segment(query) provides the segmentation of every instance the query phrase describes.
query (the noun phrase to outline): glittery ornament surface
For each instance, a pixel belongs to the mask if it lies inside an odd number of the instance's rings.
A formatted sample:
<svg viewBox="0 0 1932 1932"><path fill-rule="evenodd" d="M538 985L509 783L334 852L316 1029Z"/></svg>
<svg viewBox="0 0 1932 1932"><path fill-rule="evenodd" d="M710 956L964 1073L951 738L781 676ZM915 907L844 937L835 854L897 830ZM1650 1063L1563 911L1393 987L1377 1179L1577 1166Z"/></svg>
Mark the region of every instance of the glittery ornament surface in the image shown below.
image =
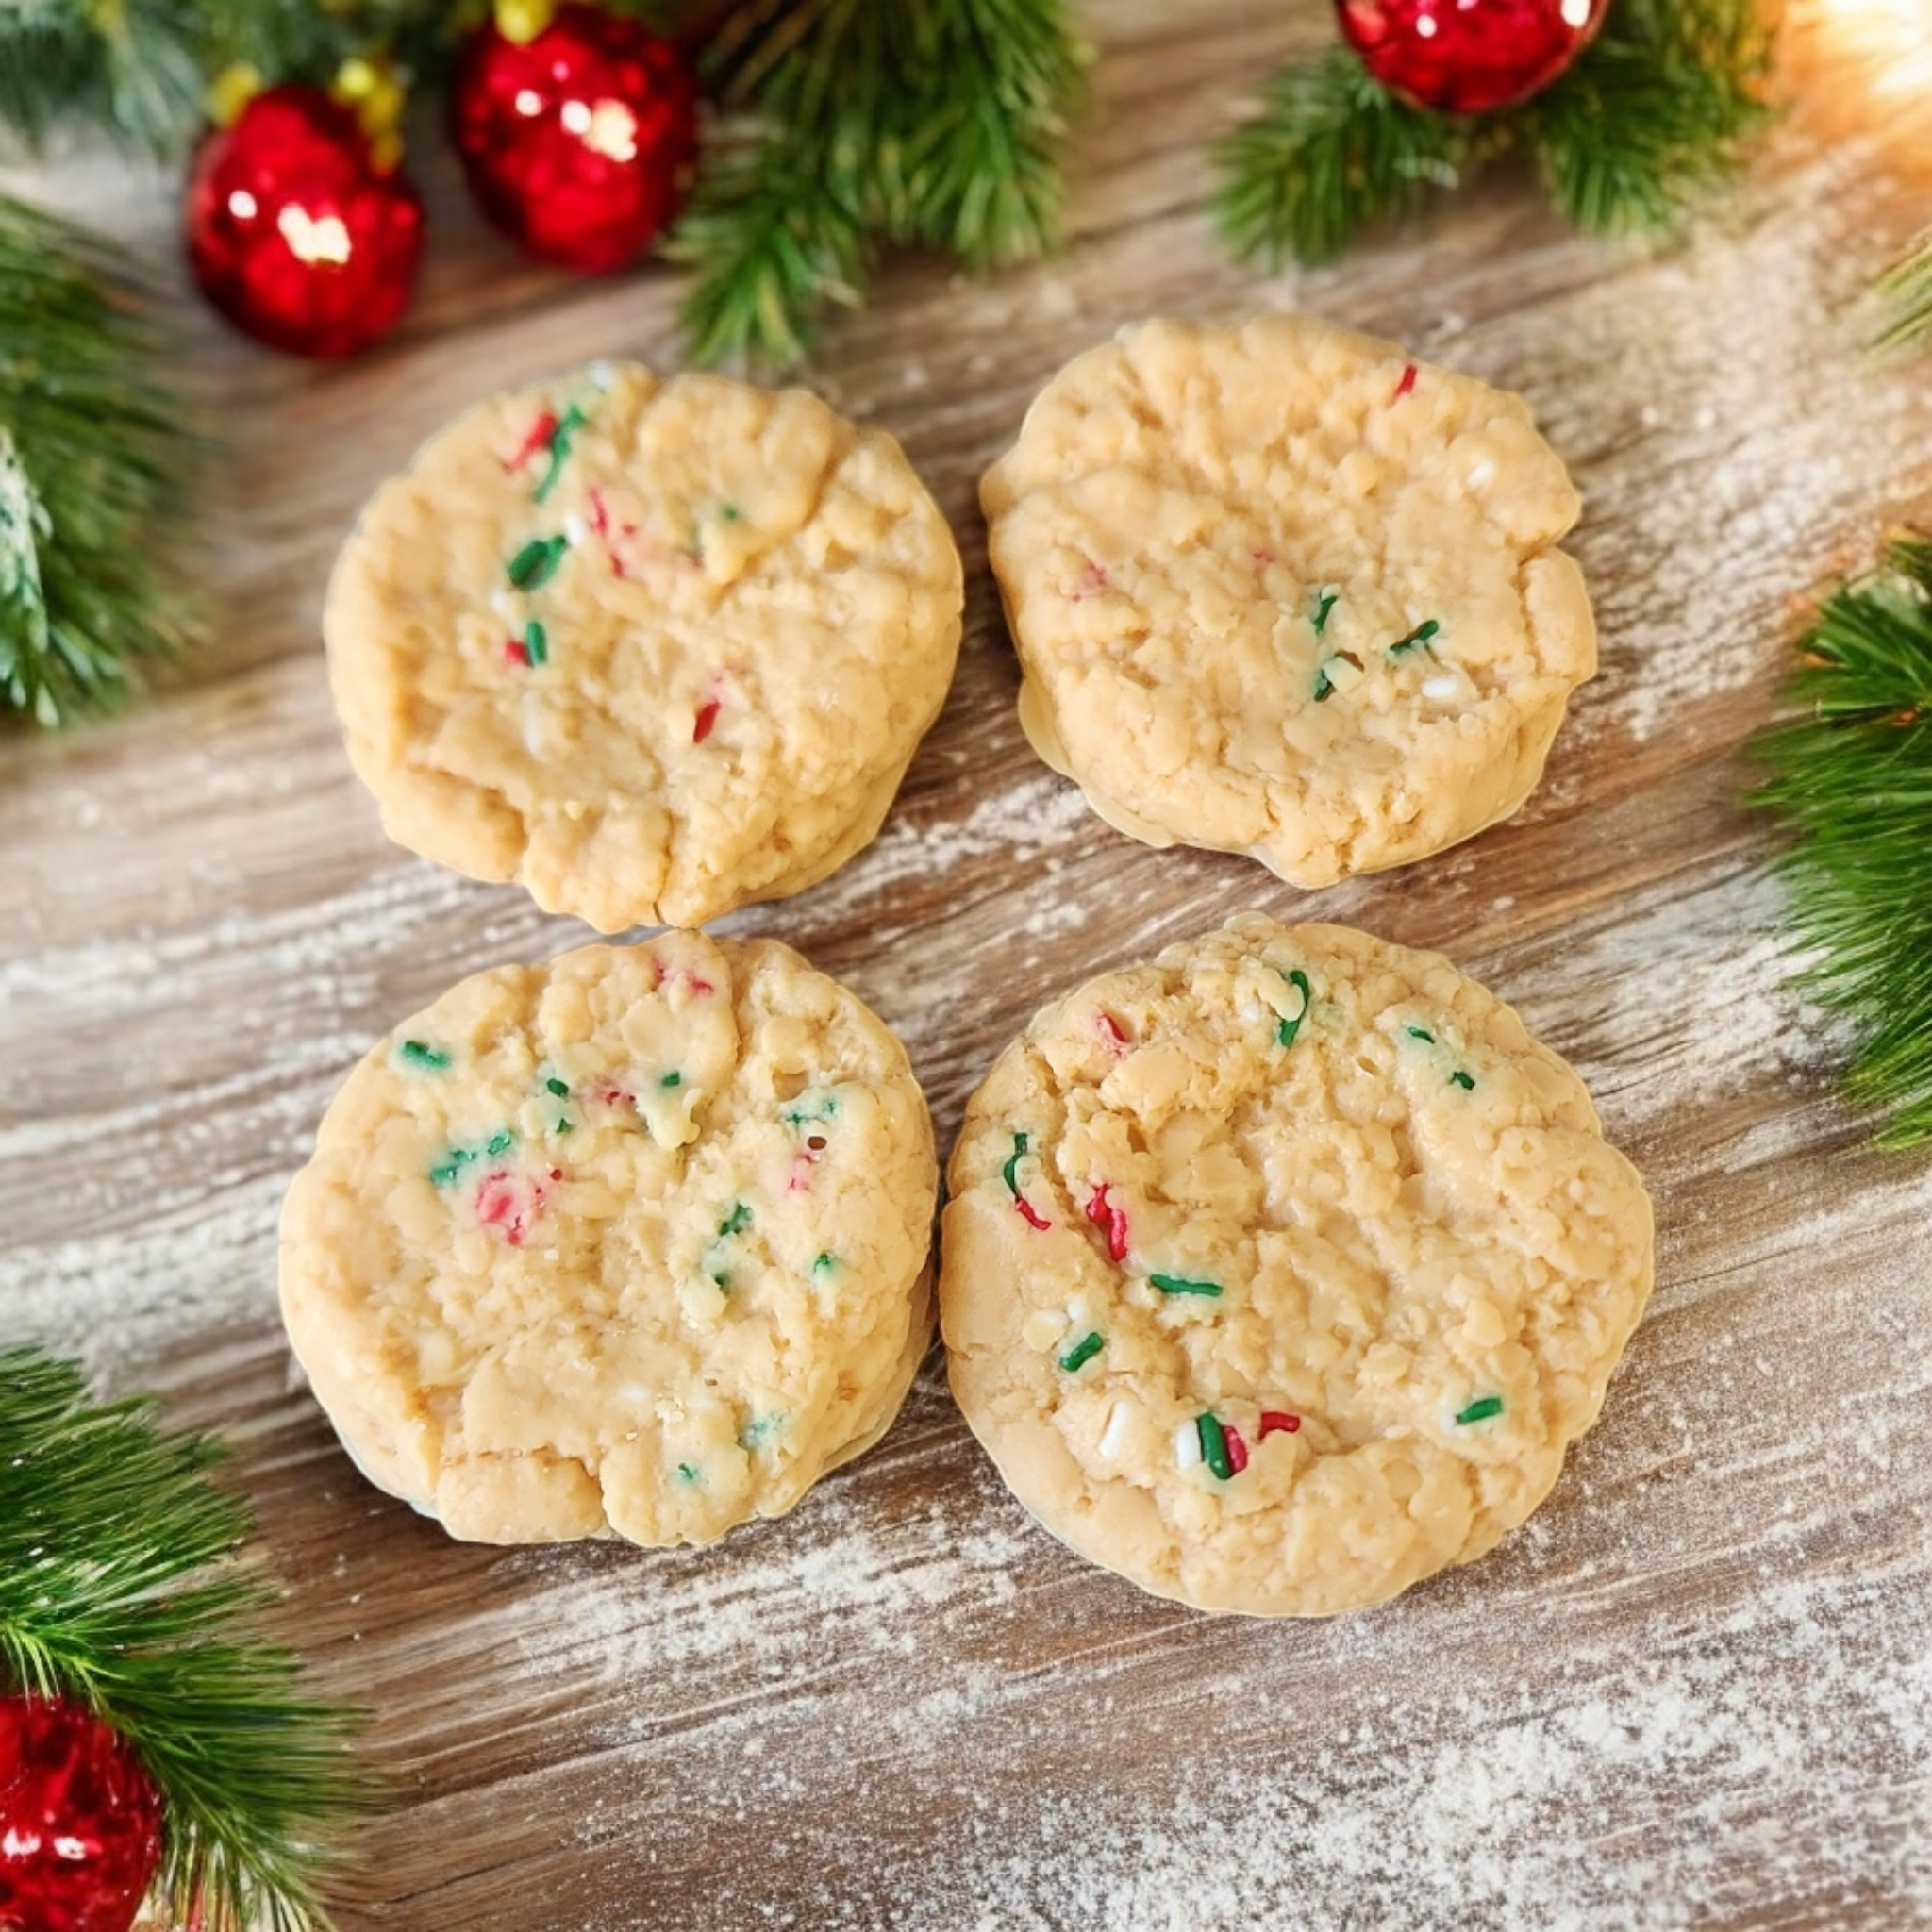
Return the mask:
<svg viewBox="0 0 1932 1932"><path fill-rule="evenodd" d="M475 200L497 226L540 258L586 274L614 272L639 258L682 203L695 153L695 88L675 47L639 24L582 4L559 7L550 24L523 45L508 38L493 22L475 31L464 49L451 94L454 135Z"/></svg>
<svg viewBox="0 0 1932 1932"><path fill-rule="evenodd" d="M130 1751L110 1727L76 1706L60 1701L0 1697L0 1926L7 1932L127 1932L154 1877L161 1854L160 1807L153 1786Z"/></svg>
<svg viewBox="0 0 1932 1932"><path fill-rule="evenodd" d="M1524 101L1558 77L1594 36L1609 0L1337 0L1341 27L1377 82L1411 103L1444 111L1469 113L1491 110Z"/></svg>
<svg viewBox="0 0 1932 1932"><path fill-rule="evenodd" d="M212 304L243 332L277 349L320 358L347 357L377 339L399 320L410 300L423 241L423 210L414 188L400 172L380 170L357 115L316 87L292 84L271 89L250 101L232 125L208 134L195 156L187 193L187 242L194 277Z"/></svg>

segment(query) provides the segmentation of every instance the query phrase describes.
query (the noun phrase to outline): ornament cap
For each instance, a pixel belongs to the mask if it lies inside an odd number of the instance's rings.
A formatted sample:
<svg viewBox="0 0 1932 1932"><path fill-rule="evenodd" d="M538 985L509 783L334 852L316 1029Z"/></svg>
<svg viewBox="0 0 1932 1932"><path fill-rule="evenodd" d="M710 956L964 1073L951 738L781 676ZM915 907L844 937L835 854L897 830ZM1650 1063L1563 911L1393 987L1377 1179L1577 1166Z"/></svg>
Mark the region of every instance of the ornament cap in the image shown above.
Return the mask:
<svg viewBox="0 0 1932 1932"><path fill-rule="evenodd" d="M527 45L551 25L557 10L556 0L494 0L492 11L496 28L505 39L519 46Z"/></svg>
<svg viewBox="0 0 1932 1932"><path fill-rule="evenodd" d="M235 62L225 68L210 80L206 92L206 104L210 120L219 127L232 126L250 102L265 89L265 79L259 69L248 62Z"/></svg>
<svg viewBox="0 0 1932 1932"><path fill-rule="evenodd" d="M369 143L372 165L379 175L390 175L400 165L405 150L400 125L407 102L407 83L391 60L356 58L342 61L330 91L332 97L353 112Z"/></svg>

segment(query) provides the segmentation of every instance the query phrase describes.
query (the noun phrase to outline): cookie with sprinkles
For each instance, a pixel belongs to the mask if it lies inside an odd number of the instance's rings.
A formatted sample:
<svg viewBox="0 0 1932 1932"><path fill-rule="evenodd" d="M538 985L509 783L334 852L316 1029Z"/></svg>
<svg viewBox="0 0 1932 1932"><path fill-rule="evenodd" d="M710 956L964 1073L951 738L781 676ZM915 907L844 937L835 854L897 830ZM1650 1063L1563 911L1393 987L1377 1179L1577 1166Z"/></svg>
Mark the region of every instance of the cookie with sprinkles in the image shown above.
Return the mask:
<svg viewBox="0 0 1932 1932"><path fill-rule="evenodd" d="M1244 853L1305 888L1420 858L1510 816L1536 786L1572 691L1595 672L1595 625L1579 567L1556 546L1578 516L1577 493L1521 398L1306 317L1275 315L1233 326L1150 321L1074 360L1033 403L1015 445L982 479L991 555L1023 669L1019 719L1040 756L1079 784L1093 810L1120 829L1157 847L1180 842Z"/></svg>
<svg viewBox="0 0 1932 1932"><path fill-rule="evenodd" d="M821 1475L874 1442L895 1416L931 1334L929 1248L939 1175L927 1109L900 1043L858 999L783 945L672 931L641 947L585 946L543 966L497 968L463 981L370 1051L328 1109L281 1216L280 1300L292 1346L350 1453L372 1479L472 1541L513 1542L615 1535L649 1545L708 1541L746 1519L788 1511Z"/></svg>
<svg viewBox="0 0 1932 1932"><path fill-rule="evenodd" d="M1140 967L1101 976L1044 1010L1002 1055L971 1102L949 1167L940 1298L953 1391L969 1423L1021 1501L1075 1550L1153 1592L1213 1611L1322 1616L1384 1601L1441 1569L1478 1558L1532 1513L1557 1481L1568 1443L1591 1424L1653 1284L1652 1208L1638 1173L1605 1141L1583 1082L1503 1004L1444 959L1330 924L1288 927L1250 915Z"/></svg>
<svg viewBox="0 0 1932 1932"><path fill-rule="evenodd" d="M947 524L889 434L857 428L804 390L772 391L714 375L658 376L627 363L581 369L479 404L427 441L404 474L378 490L340 557L324 611L331 680L351 758L396 841L474 877L523 883L544 910L576 914L606 933L648 924L695 926L741 904L791 894L822 879L874 838L952 678L960 633L962 570Z"/></svg>

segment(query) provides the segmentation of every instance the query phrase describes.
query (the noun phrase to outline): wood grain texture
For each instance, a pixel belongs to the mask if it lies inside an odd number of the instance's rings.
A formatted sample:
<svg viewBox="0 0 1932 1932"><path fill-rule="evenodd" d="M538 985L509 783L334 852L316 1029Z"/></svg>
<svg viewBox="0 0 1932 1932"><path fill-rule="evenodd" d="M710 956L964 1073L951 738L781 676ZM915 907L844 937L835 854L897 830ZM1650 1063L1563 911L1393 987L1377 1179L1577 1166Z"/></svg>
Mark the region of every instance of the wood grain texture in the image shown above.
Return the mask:
<svg viewBox="0 0 1932 1932"><path fill-rule="evenodd" d="M1660 1286L1607 1408L1542 1513L1492 1557L1372 1613L1307 1626L1206 1619L1141 1596L1055 1545L998 1486L929 1365L892 1434L794 1512L699 1553L465 1548L362 1483L291 1372L273 1309L275 1207L329 1095L369 1040L465 972L579 943L584 930L390 847L341 754L314 628L325 574L358 506L423 436L480 392L591 355L675 356L675 279L572 283L522 264L475 224L440 157L425 156L435 241L422 302L394 343L342 370L294 366L226 339L184 297L193 377L228 435L207 568L222 618L213 648L125 721L0 751L0 1329L43 1337L235 1440L295 1633L328 1688L374 1708L368 1754L393 1791L339 1889L341 1932L594 1932L759 1925L977 1932L1305 1926L1901 1926L1932 1923L1932 1175L1923 1161L1872 1157L1830 1097L1831 1033L1787 993L1768 829L1741 807L1740 744L1772 708L1794 605L1932 500L1928 365L1870 356L1870 281L1931 211L1925 108L1841 58L1829 9L1799 17L1790 114L1735 198L1668 250L1602 249L1567 235L1507 179L1323 274L1257 281L1220 258L1204 223L1205 145L1275 59L1325 39L1327 8L1269 0L1092 0L1093 111L1076 138L1065 258L982 287L926 261L892 263L809 375L834 403L896 432L959 532L971 590L959 680L878 843L812 893L723 923L788 939L872 1003L907 1039L946 1139L991 1056L1045 997L1244 908L1343 920L1454 955L1582 1069L1659 1208ZM1525 391L1586 494L1575 548L1594 590L1605 648L1537 794L1517 820L1433 862L1309 896L1231 857L1142 850L1101 825L1025 749L973 487L1050 372L1127 319L1298 305ZM173 190L75 160L29 184L164 247Z"/></svg>

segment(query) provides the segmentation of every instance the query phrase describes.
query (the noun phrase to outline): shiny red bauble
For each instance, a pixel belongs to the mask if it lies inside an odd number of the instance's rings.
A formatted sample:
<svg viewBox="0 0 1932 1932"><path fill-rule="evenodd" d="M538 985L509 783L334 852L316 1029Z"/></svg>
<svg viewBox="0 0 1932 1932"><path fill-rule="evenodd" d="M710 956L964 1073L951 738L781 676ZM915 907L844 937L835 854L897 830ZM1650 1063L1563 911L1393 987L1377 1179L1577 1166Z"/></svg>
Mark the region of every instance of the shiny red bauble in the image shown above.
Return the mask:
<svg viewBox="0 0 1932 1932"><path fill-rule="evenodd" d="M370 140L354 111L316 87L290 83L269 89L251 99L231 125L212 131L197 149L189 178L186 223L189 256L195 279L213 306L246 334L284 352L338 358L365 347L395 325L409 304L423 244L423 210L416 190L397 169L379 166Z"/></svg>
<svg viewBox="0 0 1932 1932"><path fill-rule="evenodd" d="M476 30L464 46L452 89L453 135L475 198L493 224L541 259L585 274L606 273L625 267L641 254L680 207L696 154L695 86L676 47L639 24L583 4L565 4L535 36L519 44L492 22Z"/></svg>
<svg viewBox="0 0 1932 1932"><path fill-rule="evenodd" d="M1483 112L1521 103L1556 80L1592 40L1610 0L1336 0L1342 29L1374 78L1390 92L1418 106L1453 113Z"/></svg>
<svg viewBox="0 0 1932 1932"><path fill-rule="evenodd" d="M129 1748L109 1726L80 1707L59 1700L0 1697L0 1925L30 1932L127 1932L153 1880L162 1854L160 1806L154 1787Z"/></svg>

